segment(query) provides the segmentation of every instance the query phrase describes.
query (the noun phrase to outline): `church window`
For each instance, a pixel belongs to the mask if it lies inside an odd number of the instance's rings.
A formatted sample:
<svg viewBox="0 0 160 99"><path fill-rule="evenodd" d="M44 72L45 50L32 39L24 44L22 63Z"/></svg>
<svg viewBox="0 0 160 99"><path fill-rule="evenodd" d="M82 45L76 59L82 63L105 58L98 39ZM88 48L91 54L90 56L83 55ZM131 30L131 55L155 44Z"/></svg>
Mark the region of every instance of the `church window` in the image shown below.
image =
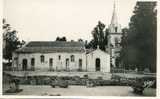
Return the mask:
<svg viewBox="0 0 160 99"><path fill-rule="evenodd" d="M53 66L53 58L50 58L49 61L49 65L52 66Z"/></svg>
<svg viewBox="0 0 160 99"><path fill-rule="evenodd" d="M60 56L59 54L58 59L61 60L61 55Z"/></svg>
<svg viewBox="0 0 160 99"><path fill-rule="evenodd" d="M35 59L33 58L31 58L31 66L34 66L35 64Z"/></svg>
<svg viewBox="0 0 160 99"><path fill-rule="evenodd" d="M115 31L117 34L117 29L119 28L115 27Z"/></svg>
<svg viewBox="0 0 160 99"><path fill-rule="evenodd" d="M118 46L119 42L118 38L116 36L115 38L115 45Z"/></svg>
<svg viewBox="0 0 160 99"><path fill-rule="evenodd" d="M18 57L15 57L14 60L16 65L18 65Z"/></svg>
<svg viewBox="0 0 160 99"><path fill-rule="evenodd" d="M75 59L74 55L71 55L71 62L74 62L75 60Z"/></svg>
<svg viewBox="0 0 160 99"><path fill-rule="evenodd" d="M40 57L41 63L44 63L45 59L44 55L41 55Z"/></svg>

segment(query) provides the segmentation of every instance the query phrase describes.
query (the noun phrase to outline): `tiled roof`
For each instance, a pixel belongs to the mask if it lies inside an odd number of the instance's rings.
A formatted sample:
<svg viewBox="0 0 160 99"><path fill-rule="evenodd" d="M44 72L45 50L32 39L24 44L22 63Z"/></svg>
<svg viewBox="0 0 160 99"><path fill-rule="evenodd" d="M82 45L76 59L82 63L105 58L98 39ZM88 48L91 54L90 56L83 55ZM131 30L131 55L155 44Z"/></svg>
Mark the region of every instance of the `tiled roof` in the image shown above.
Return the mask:
<svg viewBox="0 0 160 99"><path fill-rule="evenodd" d="M72 41L74 42L57 41L31 41L33 42L29 42L26 46L27 47L84 47L84 44L83 43Z"/></svg>
<svg viewBox="0 0 160 99"><path fill-rule="evenodd" d="M36 52L49 53L64 52L70 52L68 53L75 52L85 52L84 45L83 43L79 42L72 42L56 41L34 41L30 42L25 46L17 50L16 51L16 52L23 53L38 53Z"/></svg>

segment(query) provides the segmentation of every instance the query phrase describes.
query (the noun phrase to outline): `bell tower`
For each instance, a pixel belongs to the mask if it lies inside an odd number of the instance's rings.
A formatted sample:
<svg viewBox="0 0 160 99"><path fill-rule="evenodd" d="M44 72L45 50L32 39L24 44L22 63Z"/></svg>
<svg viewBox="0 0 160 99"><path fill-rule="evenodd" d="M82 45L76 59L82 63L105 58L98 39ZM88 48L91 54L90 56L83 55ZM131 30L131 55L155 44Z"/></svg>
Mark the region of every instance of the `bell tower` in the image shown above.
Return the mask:
<svg viewBox="0 0 160 99"><path fill-rule="evenodd" d="M108 47L110 51L111 60L110 58L111 62L111 66L115 67L119 67L116 65L118 65L116 61L117 59L120 55L121 46L120 45L122 35L122 31L121 26L118 22L118 19L116 11L116 7L115 0L113 6L113 11L112 15L111 22L108 28L109 30L108 41L109 39L108 46Z"/></svg>

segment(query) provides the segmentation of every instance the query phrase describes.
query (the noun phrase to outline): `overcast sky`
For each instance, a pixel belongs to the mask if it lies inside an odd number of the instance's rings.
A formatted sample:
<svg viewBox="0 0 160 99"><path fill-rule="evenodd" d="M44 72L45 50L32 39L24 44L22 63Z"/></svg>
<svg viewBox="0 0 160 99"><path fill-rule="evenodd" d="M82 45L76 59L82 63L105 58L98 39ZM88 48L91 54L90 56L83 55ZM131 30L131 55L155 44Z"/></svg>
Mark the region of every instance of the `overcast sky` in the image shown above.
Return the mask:
<svg viewBox="0 0 160 99"><path fill-rule="evenodd" d="M22 39L26 41L42 41L55 40L57 36L66 36L68 41L72 39L76 41L79 37L85 40L91 40L92 38L91 32L96 25L99 20L103 22L108 28L109 23L110 25L113 10L113 6L114 0L4 0L4 18L6 19L7 23L11 24L12 27L18 31L18 36ZM123 27L127 27L135 5L136 4L136 0L115 0L116 2L116 10L118 17L118 21L122 26Z"/></svg>

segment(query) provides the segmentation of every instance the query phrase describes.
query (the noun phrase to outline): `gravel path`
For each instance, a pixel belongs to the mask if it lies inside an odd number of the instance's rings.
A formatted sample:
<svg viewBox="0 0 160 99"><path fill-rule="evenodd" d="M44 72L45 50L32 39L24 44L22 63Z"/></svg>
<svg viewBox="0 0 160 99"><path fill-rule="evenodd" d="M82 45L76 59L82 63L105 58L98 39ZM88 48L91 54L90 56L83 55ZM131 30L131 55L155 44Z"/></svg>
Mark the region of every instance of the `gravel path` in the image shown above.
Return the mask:
<svg viewBox="0 0 160 99"><path fill-rule="evenodd" d="M133 91L131 87L125 86L100 86L96 87L88 88L85 86L69 86L69 88L52 88L49 86L36 86L26 85L22 85L19 87L23 89L23 91L22 92L15 94L18 95L34 95L38 96L43 95L53 95L70 96L138 96L131 91Z"/></svg>

